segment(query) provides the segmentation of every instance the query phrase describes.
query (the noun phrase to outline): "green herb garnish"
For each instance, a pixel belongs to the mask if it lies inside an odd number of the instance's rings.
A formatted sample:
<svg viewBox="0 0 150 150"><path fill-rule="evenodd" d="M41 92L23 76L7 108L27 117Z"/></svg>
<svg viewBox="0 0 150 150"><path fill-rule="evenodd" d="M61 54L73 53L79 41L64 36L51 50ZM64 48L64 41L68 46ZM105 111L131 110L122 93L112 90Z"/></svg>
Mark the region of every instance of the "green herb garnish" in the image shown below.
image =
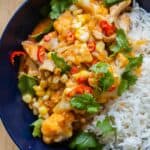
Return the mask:
<svg viewBox="0 0 150 150"><path fill-rule="evenodd" d="M84 110L89 113L91 114L96 113L100 110L100 106L96 101L94 97L90 94L84 94L80 95L76 95L76 96L72 98L70 102L72 107L80 110Z"/></svg>
<svg viewBox="0 0 150 150"><path fill-rule="evenodd" d="M114 133L113 132L115 133L116 132L116 128L114 127L113 126L113 122L112 117L108 116L106 117L105 118L103 121L99 121L97 122L97 126L100 130L102 135L104 136L110 133Z"/></svg>
<svg viewBox="0 0 150 150"><path fill-rule="evenodd" d="M114 78L111 72L106 72L108 73L105 73L103 77L99 79L99 87L103 90L101 91L106 91L111 87L114 82Z"/></svg>
<svg viewBox="0 0 150 150"><path fill-rule="evenodd" d="M70 70L71 67L66 63L64 59L58 56L57 53L52 53L51 55L52 59L57 67L61 69L62 73L65 73Z"/></svg>
<svg viewBox="0 0 150 150"><path fill-rule="evenodd" d="M69 8L69 6L75 2L75 0L51 0L50 2L51 10L49 14L50 18L53 19L57 19L60 15L62 13Z"/></svg>
<svg viewBox="0 0 150 150"><path fill-rule="evenodd" d="M141 65L143 61L143 57L141 54L139 57L129 58L129 63L126 67L124 73L123 72L121 82L118 88L118 94L120 97L123 93L124 92L128 89L131 88L129 87L135 84L137 80L137 76L133 73L136 68L141 66Z"/></svg>
<svg viewBox="0 0 150 150"><path fill-rule="evenodd" d="M36 78L29 76L25 74L24 74L20 76L19 79L18 86L22 94L22 95L29 94L33 96L35 93L33 89L33 86L37 85L37 81Z"/></svg>
<svg viewBox="0 0 150 150"><path fill-rule="evenodd" d="M122 1L124 0L103 0L104 4L108 7L112 6L113 5Z"/></svg>
<svg viewBox="0 0 150 150"><path fill-rule="evenodd" d="M37 120L30 125L33 127L33 132L32 133L33 137L41 137L41 127L43 120L41 119L39 119Z"/></svg>
<svg viewBox="0 0 150 150"><path fill-rule="evenodd" d="M111 46L110 47L110 51L111 51L115 54L121 51L124 52L130 52L132 50L126 35L123 29L118 29L117 31L116 40L116 44L115 44Z"/></svg>
<svg viewBox="0 0 150 150"><path fill-rule="evenodd" d="M108 67L109 67L107 63L101 62L100 62L96 64L91 67L90 70L96 73L107 73L108 71Z"/></svg>
<svg viewBox="0 0 150 150"><path fill-rule="evenodd" d="M100 150L102 149L102 145L99 144L97 140L93 134L89 133L81 132L83 133L80 133L74 138L70 144L70 148L72 149L79 150Z"/></svg>

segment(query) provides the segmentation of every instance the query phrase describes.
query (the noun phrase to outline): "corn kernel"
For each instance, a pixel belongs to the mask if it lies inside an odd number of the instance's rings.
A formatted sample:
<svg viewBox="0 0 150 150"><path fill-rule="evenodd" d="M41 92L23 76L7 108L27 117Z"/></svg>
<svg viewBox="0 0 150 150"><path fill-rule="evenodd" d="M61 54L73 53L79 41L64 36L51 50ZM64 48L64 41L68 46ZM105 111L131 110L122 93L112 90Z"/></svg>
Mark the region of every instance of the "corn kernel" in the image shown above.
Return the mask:
<svg viewBox="0 0 150 150"><path fill-rule="evenodd" d="M76 38L82 42L87 42L89 38L90 35L88 29L85 27L80 27L82 28L77 29L75 33Z"/></svg>
<svg viewBox="0 0 150 150"><path fill-rule="evenodd" d="M47 55L47 57L50 61L51 59L51 53L50 51Z"/></svg>
<svg viewBox="0 0 150 150"><path fill-rule="evenodd" d="M74 78L77 79L81 77L88 78L90 73L88 71L84 70L80 71L80 72L73 75Z"/></svg>
<svg viewBox="0 0 150 150"><path fill-rule="evenodd" d="M23 101L26 103L31 103L32 101L32 96L30 94L27 94L23 95Z"/></svg>
<svg viewBox="0 0 150 150"><path fill-rule="evenodd" d="M40 108L39 106L39 113L41 116L45 116L48 112L48 110L45 106L41 106Z"/></svg>
<svg viewBox="0 0 150 150"><path fill-rule="evenodd" d="M61 78L62 79L60 79L62 83L66 83L68 79L68 77L65 73Z"/></svg>
<svg viewBox="0 0 150 150"><path fill-rule="evenodd" d="M42 89L47 87L48 83L47 85L47 81L43 80L42 81L41 79L40 86Z"/></svg>
<svg viewBox="0 0 150 150"><path fill-rule="evenodd" d="M45 93L42 89L42 91L38 91L37 90L36 95L41 97L45 95Z"/></svg>
<svg viewBox="0 0 150 150"><path fill-rule="evenodd" d="M83 25L89 21L90 19L90 15L86 14L81 14L83 15L78 15L77 18L78 21L81 22L82 26Z"/></svg>
<svg viewBox="0 0 150 150"><path fill-rule="evenodd" d="M97 43L96 45L96 49L100 54L104 49L105 51L105 46L104 42L101 41Z"/></svg>
<svg viewBox="0 0 150 150"><path fill-rule="evenodd" d="M36 91L41 91L43 89L39 86L35 86L32 88Z"/></svg>

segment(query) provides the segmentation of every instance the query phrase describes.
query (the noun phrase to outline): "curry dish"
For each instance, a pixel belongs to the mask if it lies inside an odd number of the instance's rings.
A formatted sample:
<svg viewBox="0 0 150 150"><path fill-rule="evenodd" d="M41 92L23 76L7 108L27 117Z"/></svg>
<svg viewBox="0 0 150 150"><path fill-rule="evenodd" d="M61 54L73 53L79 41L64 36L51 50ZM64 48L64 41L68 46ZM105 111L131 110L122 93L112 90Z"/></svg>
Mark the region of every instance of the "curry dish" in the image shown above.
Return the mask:
<svg viewBox="0 0 150 150"><path fill-rule="evenodd" d="M37 115L39 119L32 124L34 137L42 137L44 142L48 144L63 141L72 137L77 132L82 132L87 124L91 122L95 114L101 114L108 102L115 99L120 96L134 84L141 73L142 55L137 55L134 43L127 35L130 30L131 22L127 12L131 10L131 0L90 0L62 1L55 3L56 0L52 0L51 5L55 6L51 8L50 18L43 19L36 27L27 40L22 42L22 44L24 51L13 55L12 58L18 55L24 55L21 59L19 74L19 85L18 85L23 97L23 101L28 104L34 115ZM112 128L113 130L113 122L111 118L104 120L106 121L111 121ZM58 5L62 5L62 10L57 10Z"/></svg>

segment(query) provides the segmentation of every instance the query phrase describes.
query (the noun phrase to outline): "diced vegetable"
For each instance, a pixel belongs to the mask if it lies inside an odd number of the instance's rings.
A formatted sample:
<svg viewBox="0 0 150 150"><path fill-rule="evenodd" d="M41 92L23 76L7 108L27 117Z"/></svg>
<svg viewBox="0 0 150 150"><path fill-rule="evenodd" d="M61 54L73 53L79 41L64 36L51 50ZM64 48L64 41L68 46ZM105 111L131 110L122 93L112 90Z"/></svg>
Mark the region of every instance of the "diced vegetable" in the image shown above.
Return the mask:
<svg viewBox="0 0 150 150"><path fill-rule="evenodd" d="M25 56L27 54L25 52L21 51L16 51L12 52L10 56L10 60L11 64L13 64L14 66L15 61L15 59L14 61L15 57L21 56Z"/></svg>
<svg viewBox="0 0 150 150"><path fill-rule="evenodd" d="M84 110L89 113L94 114L92 113L97 113L100 109L100 105L96 102L95 98L90 94L83 94L81 95L76 95L76 96L72 98L70 102L72 107L80 110Z"/></svg>
<svg viewBox="0 0 150 150"><path fill-rule="evenodd" d="M23 95L27 94L34 95L35 93L33 89L33 86L37 85L37 81L36 78L34 78L24 74L25 75L21 75L19 78L19 82L18 86L22 94Z"/></svg>
<svg viewBox="0 0 150 150"><path fill-rule="evenodd" d="M32 133L33 137L41 137L41 127L43 120L41 119L39 119L37 120L30 125L33 127L33 132Z"/></svg>
<svg viewBox="0 0 150 150"><path fill-rule="evenodd" d="M70 74L75 74L79 72L79 69L75 66L73 66L70 71L72 73Z"/></svg>
<svg viewBox="0 0 150 150"><path fill-rule="evenodd" d="M87 45L90 51L91 52L95 51L96 47L96 42L93 40L89 40L87 43Z"/></svg>
<svg viewBox="0 0 150 150"><path fill-rule="evenodd" d="M124 0L103 0L104 4L109 7L113 5L122 1Z"/></svg>
<svg viewBox="0 0 150 150"><path fill-rule="evenodd" d="M38 61L41 63L43 63L45 58L46 52L45 53L45 48L41 46L38 47L37 55Z"/></svg>
<svg viewBox="0 0 150 150"><path fill-rule="evenodd" d="M63 12L69 8L69 6L76 0L51 0L50 2L51 10L49 14L51 19L57 19L61 14Z"/></svg>
<svg viewBox="0 0 150 150"><path fill-rule="evenodd" d="M105 73L103 77L99 79L99 87L101 87L102 91L106 91L111 87L114 82L114 78L112 74L113 73L108 72L106 73Z"/></svg>
<svg viewBox="0 0 150 150"><path fill-rule="evenodd" d="M99 63L93 65L90 69L92 71L96 73L107 73L108 71L109 64L108 66L108 64L103 62L99 62Z"/></svg>
<svg viewBox="0 0 150 150"><path fill-rule="evenodd" d="M113 126L112 117L108 116L106 117L105 118L105 119L101 121L99 121L97 122L97 126L100 130L102 135L104 136L110 133L114 132L115 133L116 132L116 128L114 127Z"/></svg>
<svg viewBox="0 0 150 150"><path fill-rule="evenodd" d="M96 150L97 147L97 150L101 150L101 146L99 145L97 140L94 136L93 134L89 133L81 132L83 133L80 133L74 138L70 144L70 148L72 149L79 150Z"/></svg>
<svg viewBox="0 0 150 150"><path fill-rule="evenodd" d="M101 27L103 32L106 36L110 36L115 33L115 31L116 29L114 24L111 24L106 21L107 20L104 20L100 21L100 27Z"/></svg>
<svg viewBox="0 0 150 150"><path fill-rule="evenodd" d="M110 45L110 50L114 53L116 53L121 52L119 51L130 52L132 50L130 46L129 42L123 29L118 29L117 32L116 40L116 44L111 46Z"/></svg>
<svg viewBox="0 0 150 150"><path fill-rule="evenodd" d="M66 63L64 59L58 56L57 53L52 53L51 55L52 59L57 67L61 69L62 73L65 73L71 69L71 67Z"/></svg>

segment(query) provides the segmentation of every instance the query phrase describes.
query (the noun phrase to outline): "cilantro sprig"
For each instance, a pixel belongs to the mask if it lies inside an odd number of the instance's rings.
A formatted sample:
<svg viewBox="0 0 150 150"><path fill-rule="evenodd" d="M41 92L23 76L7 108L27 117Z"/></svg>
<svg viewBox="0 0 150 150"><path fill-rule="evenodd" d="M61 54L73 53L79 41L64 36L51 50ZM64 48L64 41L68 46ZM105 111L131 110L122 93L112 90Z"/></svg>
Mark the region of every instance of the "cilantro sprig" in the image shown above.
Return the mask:
<svg viewBox="0 0 150 150"><path fill-rule="evenodd" d="M80 133L71 141L70 145L70 149L81 150L102 150L102 145L99 144L98 141L92 133L80 132L82 133Z"/></svg>
<svg viewBox="0 0 150 150"><path fill-rule="evenodd" d="M108 71L109 64L108 66L108 64L103 62L99 62L99 63L93 65L93 66L89 69L95 73L107 73Z"/></svg>
<svg viewBox="0 0 150 150"><path fill-rule="evenodd" d="M135 84L137 80L137 76L134 74L134 70L138 67L140 67L143 61L143 57L141 54L140 56L131 58L129 58L129 63L126 67L124 73L123 72L121 82L118 88L118 94L119 96L123 94L123 91L124 93L127 89L131 88L129 87Z"/></svg>
<svg viewBox="0 0 150 150"><path fill-rule="evenodd" d="M31 127L33 127L33 132L32 133L33 137L41 137L41 127L43 120L41 119L39 119L37 120L31 124Z"/></svg>
<svg viewBox="0 0 150 150"><path fill-rule="evenodd" d="M52 52L51 57L57 67L61 69L62 73L65 73L70 70L71 67L66 63L64 59L58 56L57 53L53 53Z"/></svg>
<svg viewBox="0 0 150 150"><path fill-rule="evenodd" d="M102 135L104 136L110 133L115 133L116 132L116 128L114 127L113 126L113 121L111 116L107 116L103 119L105 120L99 121L98 121L96 126L100 129Z"/></svg>
<svg viewBox="0 0 150 150"><path fill-rule="evenodd" d="M118 29L117 31L116 40L116 44L111 45L110 47L110 51L114 52L112 53L115 54L121 51L124 52L130 52L132 49L130 45L126 35L123 29Z"/></svg>
<svg viewBox="0 0 150 150"><path fill-rule="evenodd" d="M82 95L77 95L72 98L70 102L72 107L80 110L84 110L89 113L92 114L96 113L100 110L100 106L96 101L94 97L90 94L80 94Z"/></svg>
<svg viewBox="0 0 150 150"><path fill-rule="evenodd" d="M35 93L34 88L33 90L33 86L37 85L37 79L28 75L24 74L20 76L19 79L18 83L18 87L22 94L22 95L29 94L33 96Z"/></svg>

